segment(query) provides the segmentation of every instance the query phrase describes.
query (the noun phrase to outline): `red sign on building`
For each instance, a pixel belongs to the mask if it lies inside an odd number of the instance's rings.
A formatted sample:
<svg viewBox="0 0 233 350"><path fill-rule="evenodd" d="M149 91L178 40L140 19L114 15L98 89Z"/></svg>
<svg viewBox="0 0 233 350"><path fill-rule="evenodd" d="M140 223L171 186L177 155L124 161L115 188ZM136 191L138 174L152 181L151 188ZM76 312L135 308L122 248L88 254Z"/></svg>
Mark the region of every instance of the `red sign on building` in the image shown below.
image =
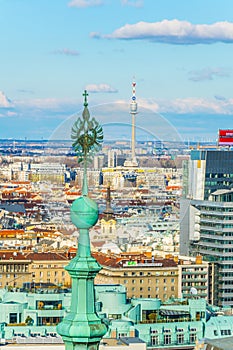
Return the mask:
<svg viewBox="0 0 233 350"><path fill-rule="evenodd" d="M218 139L218 145L221 146L233 146L233 129L228 129L226 130L219 130Z"/></svg>

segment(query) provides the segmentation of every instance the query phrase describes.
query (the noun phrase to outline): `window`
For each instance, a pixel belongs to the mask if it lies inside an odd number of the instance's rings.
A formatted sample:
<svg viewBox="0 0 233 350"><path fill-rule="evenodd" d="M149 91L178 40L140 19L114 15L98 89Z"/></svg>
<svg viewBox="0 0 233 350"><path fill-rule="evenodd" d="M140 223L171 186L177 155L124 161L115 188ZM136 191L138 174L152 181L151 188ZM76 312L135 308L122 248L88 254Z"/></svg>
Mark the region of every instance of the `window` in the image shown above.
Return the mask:
<svg viewBox="0 0 233 350"><path fill-rule="evenodd" d="M221 335L231 335L231 330L229 329L225 330L221 330Z"/></svg>
<svg viewBox="0 0 233 350"><path fill-rule="evenodd" d="M184 329L177 329L177 343L179 344L183 344L184 342Z"/></svg>
<svg viewBox="0 0 233 350"><path fill-rule="evenodd" d="M121 319L121 314L109 314L108 317L110 319Z"/></svg>
<svg viewBox="0 0 233 350"><path fill-rule="evenodd" d="M182 333L178 333L177 336L177 343L179 344L183 344L184 342L184 334Z"/></svg>
<svg viewBox="0 0 233 350"><path fill-rule="evenodd" d="M140 279L140 284L143 284L144 280Z"/></svg>
<svg viewBox="0 0 233 350"><path fill-rule="evenodd" d="M11 324L16 323L17 323L17 313L10 313L9 316L9 323L13 323Z"/></svg>
<svg viewBox="0 0 233 350"><path fill-rule="evenodd" d="M120 333L118 334L120 339L121 336L122 337L127 337L127 333Z"/></svg>
<svg viewBox="0 0 233 350"><path fill-rule="evenodd" d="M154 345L158 345L159 343L158 335L153 335L155 334L151 335L151 345L153 346Z"/></svg>
<svg viewBox="0 0 233 350"><path fill-rule="evenodd" d="M164 334L164 345L172 344L171 343L171 334Z"/></svg>
<svg viewBox="0 0 233 350"><path fill-rule="evenodd" d="M197 338L196 333L190 333L189 339L190 343L195 343Z"/></svg>

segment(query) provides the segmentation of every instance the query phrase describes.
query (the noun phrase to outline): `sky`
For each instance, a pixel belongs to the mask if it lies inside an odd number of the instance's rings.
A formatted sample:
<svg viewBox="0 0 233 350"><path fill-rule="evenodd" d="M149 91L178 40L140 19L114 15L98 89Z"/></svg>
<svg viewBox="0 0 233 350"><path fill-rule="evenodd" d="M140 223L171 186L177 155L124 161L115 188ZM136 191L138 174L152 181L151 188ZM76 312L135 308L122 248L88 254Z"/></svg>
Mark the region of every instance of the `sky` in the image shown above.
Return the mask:
<svg viewBox="0 0 233 350"><path fill-rule="evenodd" d="M148 138L153 137L160 139L216 140L218 129L233 129L233 0L58 0L0 0L0 138L41 139L70 137L70 126L82 109L84 88L88 90L88 99L91 115L104 124L107 138L127 138L129 134L125 131L130 124L129 105L132 94L132 83L135 79L138 108L137 123L138 135L143 128Z"/></svg>

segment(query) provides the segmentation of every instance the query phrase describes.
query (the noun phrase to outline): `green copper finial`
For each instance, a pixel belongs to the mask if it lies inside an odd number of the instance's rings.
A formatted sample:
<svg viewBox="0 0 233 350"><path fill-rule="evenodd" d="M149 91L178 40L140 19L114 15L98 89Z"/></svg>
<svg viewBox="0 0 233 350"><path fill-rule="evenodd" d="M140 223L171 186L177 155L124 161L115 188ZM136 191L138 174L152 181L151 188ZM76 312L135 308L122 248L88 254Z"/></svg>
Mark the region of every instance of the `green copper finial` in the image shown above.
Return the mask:
<svg viewBox="0 0 233 350"><path fill-rule="evenodd" d="M87 99L88 94L86 89L83 94L84 98L84 109L82 114L82 118L79 117L72 127L71 137L73 141L72 145L78 157L78 163L84 163L84 174L83 187L82 191L83 195L87 195L88 189L87 187L86 174L87 163L92 161L94 154L100 150L103 139L103 130L101 125L96 121L94 117L90 118L90 114L88 108L87 109L88 104Z"/></svg>
<svg viewBox="0 0 233 350"><path fill-rule="evenodd" d="M87 107L88 106L87 97L88 95L87 90L84 90L83 97L84 95L84 107Z"/></svg>

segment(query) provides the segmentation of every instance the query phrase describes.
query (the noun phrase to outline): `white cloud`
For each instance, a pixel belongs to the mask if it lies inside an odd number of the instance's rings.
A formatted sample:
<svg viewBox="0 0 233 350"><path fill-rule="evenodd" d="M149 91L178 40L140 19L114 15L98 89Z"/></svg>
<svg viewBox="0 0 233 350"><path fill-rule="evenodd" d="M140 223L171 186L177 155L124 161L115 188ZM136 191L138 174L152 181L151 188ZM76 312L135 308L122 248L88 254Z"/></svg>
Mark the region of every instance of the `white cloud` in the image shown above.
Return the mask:
<svg viewBox="0 0 233 350"><path fill-rule="evenodd" d="M90 84L85 87L85 88L88 92L97 93L114 93L118 92L118 90L114 88L107 84Z"/></svg>
<svg viewBox="0 0 233 350"><path fill-rule="evenodd" d="M0 93L0 108L9 108L13 107L13 104L11 100L7 98L7 97L1 90Z"/></svg>
<svg viewBox="0 0 233 350"><path fill-rule="evenodd" d="M142 0L121 0L122 5L125 6L140 7L142 7L144 3L144 1Z"/></svg>
<svg viewBox="0 0 233 350"><path fill-rule="evenodd" d="M99 6L103 4L103 1L99 0L73 0L69 2L68 6L71 7L84 8L96 6Z"/></svg>
<svg viewBox="0 0 233 350"><path fill-rule="evenodd" d="M205 68L201 70L190 71L189 74L190 75L189 80L191 80L197 82L209 80L213 80L216 77L229 77L230 75L230 71L224 68L217 67L215 68Z"/></svg>
<svg viewBox="0 0 233 350"><path fill-rule="evenodd" d="M67 48L62 48L64 49L60 49L53 51L53 54L57 54L71 56L78 56L79 54L80 53L76 50L72 50Z"/></svg>
<svg viewBox="0 0 233 350"><path fill-rule="evenodd" d="M192 113L215 114L223 114L228 115L233 114L233 99L211 99L188 97L190 98L179 98L172 100L157 100L156 102L151 100L144 100L138 101L138 105L147 108L151 109L159 113L172 113L181 114Z"/></svg>
<svg viewBox="0 0 233 350"><path fill-rule="evenodd" d="M161 115L165 113L178 114L192 114L206 115L210 114L223 115L233 115L233 98L228 99L222 96L213 96L213 98L198 98L192 97L182 98L178 98L170 100L162 99L137 99L139 116L144 114L144 111L147 110ZM10 108L0 108L0 113L2 116L27 115L42 116L48 118L58 118L58 116L66 117L76 112L78 107L82 109L82 101L77 102L75 99L64 99L49 98L45 99L36 99L14 100L14 109ZM129 107L129 101L121 100L117 100L111 103L100 102L99 97L98 100L92 97L92 103L89 105L90 109L94 109L96 114L98 111L101 116L104 111L108 111L108 119L110 114L116 114L128 113ZM100 84L100 85L92 85L93 91L89 89L92 93L97 92L109 92L109 89L115 91L110 86L108 90L105 88L100 88L101 85L106 86L108 84ZM91 88L91 84L87 87Z"/></svg>
<svg viewBox="0 0 233 350"><path fill-rule="evenodd" d="M66 100L54 98L46 98L42 99L38 98L39 99L29 99L23 100L23 99L15 101L15 105L18 107L23 108L34 108L40 110L46 110L46 109L50 110L64 108L69 105L73 105L75 102L70 100Z"/></svg>
<svg viewBox="0 0 233 350"><path fill-rule="evenodd" d="M210 44L218 42L229 43L233 43L233 23L225 21L226 22L218 22L211 24L193 24L187 21L182 21L176 19L172 20L164 20L160 22L148 23L150 22L139 22L135 24L127 24L115 30L112 34L102 35L98 33L90 33L90 36L96 38L120 39L131 40L146 40L163 43L174 44Z"/></svg>
<svg viewBox="0 0 233 350"><path fill-rule="evenodd" d="M208 114L212 114L233 115L233 98L229 99L222 97L217 100L215 96L212 98L199 98L193 97L181 98L177 98L169 100L165 99L157 99L137 98L139 118L144 112L144 110L153 111L151 112L161 114L165 113L184 114L193 113ZM114 111L124 111L128 110L129 106L129 102L124 100L117 100L114 104ZM111 112L112 104L106 104L103 108Z"/></svg>
<svg viewBox="0 0 233 350"><path fill-rule="evenodd" d="M186 98L178 98L170 100L162 99L137 99L139 114L140 112L140 108L150 110L156 113L172 113L183 114L187 113L220 114L228 115L233 114L233 99L222 98L217 100L215 96L213 99L202 98L188 97ZM15 101L15 106L21 109L24 108L34 109L38 111L42 110L55 111L60 110L64 112L73 108L74 112L78 102L74 100L63 100L52 98L46 99L35 99ZM100 110L104 105L103 109L109 108L110 111L116 103L117 108L116 109L120 111L128 108L128 101L122 100L116 100L114 103L98 104ZM95 93L96 92L111 92L112 88L105 84L96 85L92 84L87 86L89 92ZM94 99L92 105L96 105Z"/></svg>
<svg viewBox="0 0 233 350"><path fill-rule="evenodd" d="M5 113L0 113L0 117L3 118L9 117L13 117L17 116L17 113L11 111L7 111L6 109Z"/></svg>

